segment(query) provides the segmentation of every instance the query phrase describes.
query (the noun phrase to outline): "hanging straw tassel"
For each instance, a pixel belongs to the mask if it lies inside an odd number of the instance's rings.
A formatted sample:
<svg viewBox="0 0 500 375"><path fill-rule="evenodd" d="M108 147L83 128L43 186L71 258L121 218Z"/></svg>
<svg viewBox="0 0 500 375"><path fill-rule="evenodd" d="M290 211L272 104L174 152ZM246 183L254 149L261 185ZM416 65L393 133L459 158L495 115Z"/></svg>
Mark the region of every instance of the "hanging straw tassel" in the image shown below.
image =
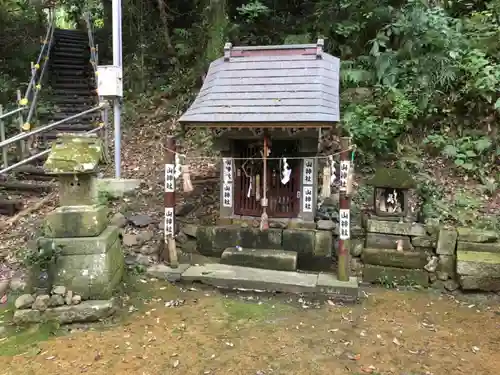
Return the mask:
<svg viewBox="0 0 500 375"><path fill-rule="evenodd" d="M321 197L324 199L329 198L331 194L331 169L328 165L323 168L323 175L321 193Z"/></svg>
<svg viewBox="0 0 500 375"><path fill-rule="evenodd" d="M190 177L189 166L187 165L183 165L182 168L183 189L183 192L188 193L193 191L193 186Z"/></svg>

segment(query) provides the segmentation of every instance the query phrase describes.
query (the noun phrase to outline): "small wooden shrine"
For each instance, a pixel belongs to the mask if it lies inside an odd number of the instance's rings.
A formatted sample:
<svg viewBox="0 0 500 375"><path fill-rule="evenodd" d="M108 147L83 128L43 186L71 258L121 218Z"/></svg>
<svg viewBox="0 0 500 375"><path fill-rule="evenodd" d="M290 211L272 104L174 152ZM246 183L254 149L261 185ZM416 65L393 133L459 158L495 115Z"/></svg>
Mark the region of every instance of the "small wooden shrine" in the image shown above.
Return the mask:
<svg viewBox="0 0 500 375"><path fill-rule="evenodd" d="M238 218L261 217L314 221L315 216L318 186L318 164L316 159L320 130L334 126L339 120L339 59L323 51L324 42L321 38L316 44L270 46L233 47L229 42L224 49L224 56L211 63L202 87L196 99L179 120L184 129L203 127L210 128L214 137L214 145L222 153L221 174L220 217L225 218Z"/></svg>
<svg viewBox="0 0 500 375"><path fill-rule="evenodd" d="M409 196L410 190L416 187L415 181L407 171L389 168L378 168L371 179L366 183L374 188L373 205L375 215L381 218L398 218L402 219L406 218L411 214L409 204Z"/></svg>

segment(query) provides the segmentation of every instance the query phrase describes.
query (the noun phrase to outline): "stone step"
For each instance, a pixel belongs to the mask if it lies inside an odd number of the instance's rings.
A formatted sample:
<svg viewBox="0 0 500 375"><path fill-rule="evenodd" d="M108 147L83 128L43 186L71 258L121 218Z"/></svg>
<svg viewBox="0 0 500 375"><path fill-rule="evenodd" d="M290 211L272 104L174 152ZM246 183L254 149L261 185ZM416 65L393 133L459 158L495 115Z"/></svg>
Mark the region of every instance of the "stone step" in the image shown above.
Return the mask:
<svg viewBox="0 0 500 375"><path fill-rule="evenodd" d="M193 265L181 272L180 280L186 282L198 282L224 289L247 290L313 295L322 295L332 299L350 302L358 300L359 296L359 287L357 279L352 276L349 281L339 281L333 274L280 271L237 266L221 264ZM165 270L163 278L167 278L169 272Z"/></svg>
<svg viewBox="0 0 500 375"><path fill-rule="evenodd" d="M224 250L221 257L221 263L229 265L257 268L284 271L295 271L297 267L297 252L291 251L287 251L276 249L266 249L240 248L232 247Z"/></svg>

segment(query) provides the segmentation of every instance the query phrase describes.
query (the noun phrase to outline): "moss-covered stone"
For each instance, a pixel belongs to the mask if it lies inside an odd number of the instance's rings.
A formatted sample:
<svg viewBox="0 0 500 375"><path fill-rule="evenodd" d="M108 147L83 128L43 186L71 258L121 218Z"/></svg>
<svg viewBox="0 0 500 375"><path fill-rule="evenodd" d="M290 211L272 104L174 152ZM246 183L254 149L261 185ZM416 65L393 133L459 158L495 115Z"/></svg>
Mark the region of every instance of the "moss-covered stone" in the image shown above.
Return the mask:
<svg viewBox="0 0 500 375"><path fill-rule="evenodd" d="M333 239L332 232L320 230L315 230L315 244L313 252L313 256L324 257L331 257L333 249Z"/></svg>
<svg viewBox="0 0 500 375"><path fill-rule="evenodd" d="M94 182L95 178L93 175L87 174L81 174L79 175L65 175L59 176L59 200L60 206L72 206L93 205L97 203L98 197L95 191L96 186Z"/></svg>
<svg viewBox="0 0 500 375"><path fill-rule="evenodd" d="M315 247L316 236L314 230L298 229L284 229L283 232L283 239L282 246L284 250L297 252L300 257L300 254L313 254Z"/></svg>
<svg viewBox="0 0 500 375"><path fill-rule="evenodd" d="M456 247L457 239L457 231L449 229L441 229L439 233L437 242L436 249L437 254L444 255L454 255Z"/></svg>
<svg viewBox="0 0 500 375"><path fill-rule="evenodd" d="M59 207L47 215L44 224L44 235L48 237L88 237L97 236L103 232L109 222L107 217L109 210L106 206L79 206Z"/></svg>
<svg viewBox="0 0 500 375"><path fill-rule="evenodd" d="M398 235L413 236L423 236L427 235L427 233L424 226L418 223L412 223L396 222L377 220L368 219L366 223L366 228L367 232L378 233L382 233Z"/></svg>
<svg viewBox="0 0 500 375"><path fill-rule="evenodd" d="M261 249L243 248L243 249L228 248L223 253L221 257L221 263L224 264L240 266L266 269L288 271L295 271L297 266L297 253L295 252L285 251L277 249Z"/></svg>
<svg viewBox="0 0 500 375"><path fill-rule="evenodd" d="M411 241L412 245L418 247L422 247L431 248L436 247L436 239L430 236L416 236L418 237L413 237Z"/></svg>
<svg viewBox="0 0 500 375"><path fill-rule="evenodd" d="M460 276L459 279L460 285L463 290L478 290L488 292L500 292L500 277L492 277L470 276Z"/></svg>
<svg viewBox="0 0 500 375"><path fill-rule="evenodd" d="M398 251L394 249L381 249L365 248L362 253L361 259L366 264L413 269L423 269L427 262L427 255L424 253L413 251Z"/></svg>
<svg viewBox="0 0 500 375"><path fill-rule="evenodd" d="M482 277L498 277L500 274L500 253L477 252L469 251L457 251L457 273L462 276L464 275Z"/></svg>
<svg viewBox="0 0 500 375"><path fill-rule="evenodd" d="M439 261L438 266L436 270L442 272L446 272L449 276L453 277L456 273L456 260L454 255L439 255Z"/></svg>
<svg viewBox="0 0 500 375"><path fill-rule="evenodd" d="M500 233L494 232L495 231L478 230L466 227L457 227L458 237L458 241L474 242L483 243L488 243L495 242L500 240Z"/></svg>
<svg viewBox="0 0 500 375"><path fill-rule="evenodd" d="M367 181L367 184L374 187L386 188L407 189L412 189L416 187L416 184L414 180L408 172L403 170L390 168L377 168L373 177Z"/></svg>
<svg viewBox="0 0 500 375"><path fill-rule="evenodd" d="M391 284L395 284L403 286L420 285L426 287L429 285L429 277L426 271L414 269L407 269L369 265L365 265L363 269L363 281L368 283Z"/></svg>
<svg viewBox="0 0 500 375"><path fill-rule="evenodd" d="M282 241L282 229L275 229L271 228L265 231L262 231L258 228L248 228L239 228L238 232L239 236L238 242L239 246L245 248L268 249L280 249Z"/></svg>
<svg viewBox="0 0 500 375"><path fill-rule="evenodd" d="M100 235L93 237L65 238L51 238L45 237L37 239L39 248L58 248L61 255L89 255L106 253L109 248L119 239L119 231L118 227L112 226L108 226Z"/></svg>
<svg viewBox="0 0 500 375"><path fill-rule="evenodd" d="M121 247L120 241L116 241L103 253L97 253L59 256L56 262L57 271L54 277L54 285L64 285L75 293L80 295L86 299L107 299L111 297L113 290L121 280L124 272L124 259Z"/></svg>
<svg viewBox="0 0 500 375"><path fill-rule="evenodd" d="M377 233L368 233L366 236L366 247L372 248L387 249L397 249L397 242L401 241L403 251L404 250L412 250L413 248L411 242L410 237L406 236L401 236L385 234Z"/></svg>
<svg viewBox="0 0 500 375"><path fill-rule="evenodd" d="M198 226L196 234L196 239L197 249L200 254L208 256L212 256L214 252L214 248L213 243L215 236L215 226ZM220 253L222 253L223 249L219 249Z"/></svg>
<svg viewBox="0 0 500 375"><path fill-rule="evenodd" d="M73 134L67 134L60 137L53 143L51 151L43 167L50 173L57 174L74 174L95 172L101 158L103 150L101 139L95 135Z"/></svg>
<svg viewBox="0 0 500 375"><path fill-rule="evenodd" d="M485 252L500 253L500 242L495 243L479 242L470 242L458 241L457 244L457 251L466 251L481 252Z"/></svg>

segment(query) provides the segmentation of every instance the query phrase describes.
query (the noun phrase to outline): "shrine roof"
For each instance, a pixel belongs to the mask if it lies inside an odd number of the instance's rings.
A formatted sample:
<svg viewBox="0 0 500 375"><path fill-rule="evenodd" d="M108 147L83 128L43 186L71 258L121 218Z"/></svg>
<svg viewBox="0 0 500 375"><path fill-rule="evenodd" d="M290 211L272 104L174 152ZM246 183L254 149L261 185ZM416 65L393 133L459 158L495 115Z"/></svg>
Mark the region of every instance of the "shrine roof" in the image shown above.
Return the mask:
<svg viewBox="0 0 500 375"><path fill-rule="evenodd" d="M267 46L235 47L228 43L224 50L224 56L211 63L202 87L195 100L187 111L180 117L179 122L184 125L205 126L212 124L216 126L224 126L228 124L239 124L243 126L253 124L266 124L280 123L293 125L299 123L312 125L338 122L340 118L339 99L339 83L340 63L339 59L323 51L323 39L314 44Z"/></svg>

